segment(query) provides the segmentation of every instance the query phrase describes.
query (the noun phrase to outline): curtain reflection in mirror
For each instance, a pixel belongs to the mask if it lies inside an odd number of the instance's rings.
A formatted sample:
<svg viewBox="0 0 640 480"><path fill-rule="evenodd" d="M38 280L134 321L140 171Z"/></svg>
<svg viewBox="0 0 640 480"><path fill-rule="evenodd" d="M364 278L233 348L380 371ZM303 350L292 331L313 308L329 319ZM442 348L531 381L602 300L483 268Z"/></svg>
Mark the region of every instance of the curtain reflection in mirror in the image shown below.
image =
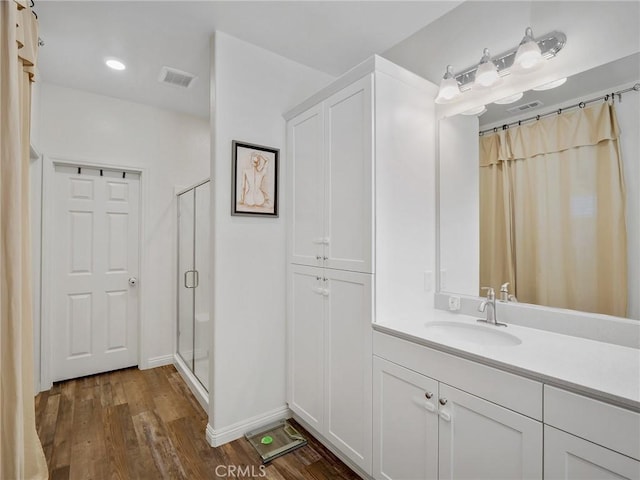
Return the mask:
<svg viewBox="0 0 640 480"><path fill-rule="evenodd" d="M613 103L602 103L480 137L480 285L498 289L503 282L510 282L512 291L521 302L613 315L624 317L627 313L627 255L625 215L625 189L619 142L620 132Z"/></svg>

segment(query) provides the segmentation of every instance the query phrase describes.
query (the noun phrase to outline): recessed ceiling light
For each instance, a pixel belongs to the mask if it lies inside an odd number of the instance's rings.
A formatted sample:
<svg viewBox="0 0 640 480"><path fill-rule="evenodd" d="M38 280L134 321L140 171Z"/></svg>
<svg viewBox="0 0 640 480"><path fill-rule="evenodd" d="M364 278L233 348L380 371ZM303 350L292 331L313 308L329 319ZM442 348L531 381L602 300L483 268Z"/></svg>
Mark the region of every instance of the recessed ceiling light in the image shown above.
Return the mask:
<svg viewBox="0 0 640 480"><path fill-rule="evenodd" d="M486 105L481 105L477 107L475 107L464 112L462 112L462 115L470 115L468 116L475 115L479 115L477 116L484 114L487 110L485 106Z"/></svg>
<svg viewBox="0 0 640 480"><path fill-rule="evenodd" d="M496 104L501 104L499 105L505 104L509 104L514 102L522 98L524 93L520 92L510 96L505 97L494 102Z"/></svg>
<svg viewBox="0 0 640 480"><path fill-rule="evenodd" d="M567 80L567 78L565 77L539 86L534 88L533 89L533 90L538 91L542 91L551 89L563 85Z"/></svg>
<svg viewBox="0 0 640 480"><path fill-rule="evenodd" d="M105 60L105 63L109 68L120 71L127 69L124 63L114 58L109 58Z"/></svg>

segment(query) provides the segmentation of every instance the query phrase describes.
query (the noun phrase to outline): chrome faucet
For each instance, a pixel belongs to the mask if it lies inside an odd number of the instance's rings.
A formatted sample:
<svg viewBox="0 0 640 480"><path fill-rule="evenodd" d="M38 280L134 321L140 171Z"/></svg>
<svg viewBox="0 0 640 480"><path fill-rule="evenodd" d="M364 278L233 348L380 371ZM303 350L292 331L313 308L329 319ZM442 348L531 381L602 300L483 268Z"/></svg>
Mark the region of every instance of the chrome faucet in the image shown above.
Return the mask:
<svg viewBox="0 0 640 480"><path fill-rule="evenodd" d="M509 294L509 282L502 284L500 290L500 301L503 302L513 302L518 303L517 299L514 294Z"/></svg>
<svg viewBox="0 0 640 480"><path fill-rule="evenodd" d="M479 312L486 312L486 319L479 319L476 321L499 326L507 326L506 324L498 322L496 316L495 293L494 289L491 287L482 287L481 290L487 290L487 295L486 300L482 301L482 302L478 308Z"/></svg>

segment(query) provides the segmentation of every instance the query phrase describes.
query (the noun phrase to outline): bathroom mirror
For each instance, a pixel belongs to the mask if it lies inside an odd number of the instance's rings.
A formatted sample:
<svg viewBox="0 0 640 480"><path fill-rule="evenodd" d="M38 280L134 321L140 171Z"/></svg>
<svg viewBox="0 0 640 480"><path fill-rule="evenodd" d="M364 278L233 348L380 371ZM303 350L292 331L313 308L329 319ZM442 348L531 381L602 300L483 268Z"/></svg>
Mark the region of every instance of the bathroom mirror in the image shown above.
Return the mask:
<svg viewBox="0 0 640 480"><path fill-rule="evenodd" d="M480 295L481 277L487 279L486 270L507 260L493 251L493 259L481 258L481 218L487 226L486 199L503 188L494 182L489 185L483 179L483 214L480 210L481 185L480 151L481 147L479 131L489 131L482 136L500 135L502 125L534 117L530 122L523 122L522 126L544 121L546 114L568 115L580 107L569 110L569 106L629 87L640 82L640 52L570 77L563 85L550 90L525 92L522 98L510 104L491 104L481 116L458 115L440 120L439 131L439 291L447 293L475 296ZM589 250L577 236L570 240L570 249L576 251L573 262L580 265L582 259L594 259L597 265L608 265L626 242L626 260L620 267L626 282L623 314L599 310L587 298L580 308L537 301L528 303L600 313L606 313L640 320L640 92L632 91L615 98L614 105L620 132L619 139L612 143L614 151L619 146L621 168L624 176L624 183L620 182L618 195L623 198L621 215L626 224L626 238L612 247ZM542 249L529 239L536 237L542 238L542 232L552 240L547 246L547 254L538 256L536 266L548 259L550 265L541 265L533 275L553 275L554 270L547 267L565 263L552 246L563 240L564 223L546 230L534 221L522 235L528 240L518 243L519 255ZM604 211L596 196L578 193L566 193L567 217L588 217L598 210ZM583 182L581 167L577 167L557 187L561 191L570 191L570 185ZM532 298L526 290L532 286L518 277L517 295L525 299ZM564 272L566 282L571 285L589 274ZM524 223L518 215L524 210L510 207L507 215L516 224ZM555 213L559 207L548 196L545 209ZM519 186L533 189L527 176L520 175ZM484 227L482 233L484 253L491 233ZM594 273L589 281L596 286L601 279ZM492 286L498 289L500 276L493 276ZM604 101L588 103L585 108L603 105ZM513 197L513 193L500 192L501 199ZM524 205L531 197L519 201ZM601 174L597 172L592 176L599 179ZM616 286L609 289L616 295ZM516 124L511 129L515 135ZM534 120L540 114L542 120Z"/></svg>

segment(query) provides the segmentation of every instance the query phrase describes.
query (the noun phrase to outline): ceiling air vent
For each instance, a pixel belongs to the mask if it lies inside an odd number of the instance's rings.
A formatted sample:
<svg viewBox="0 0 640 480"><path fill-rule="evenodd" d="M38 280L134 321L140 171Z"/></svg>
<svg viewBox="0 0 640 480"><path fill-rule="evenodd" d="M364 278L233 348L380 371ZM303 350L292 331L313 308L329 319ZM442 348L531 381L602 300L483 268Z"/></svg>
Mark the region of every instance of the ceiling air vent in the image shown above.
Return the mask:
<svg viewBox="0 0 640 480"><path fill-rule="evenodd" d="M158 79L159 82L182 88L188 88L192 83L195 80L196 76L190 73L173 68L169 67L163 66Z"/></svg>
<svg viewBox="0 0 640 480"><path fill-rule="evenodd" d="M534 100L534 101L519 105L506 109L507 112L512 113L519 113L523 112L540 107L544 105L543 102L542 102L538 100Z"/></svg>

